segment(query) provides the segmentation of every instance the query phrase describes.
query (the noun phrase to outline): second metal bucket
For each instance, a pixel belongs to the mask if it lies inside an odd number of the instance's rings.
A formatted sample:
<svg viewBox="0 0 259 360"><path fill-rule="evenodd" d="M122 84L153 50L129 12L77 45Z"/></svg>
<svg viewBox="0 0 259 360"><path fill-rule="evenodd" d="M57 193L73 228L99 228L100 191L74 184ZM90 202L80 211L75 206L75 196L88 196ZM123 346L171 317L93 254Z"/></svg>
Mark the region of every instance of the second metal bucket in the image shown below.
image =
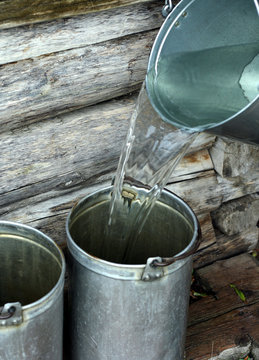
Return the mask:
<svg viewBox="0 0 259 360"><path fill-rule="evenodd" d="M106 260L103 253L104 235L111 195L111 188L106 188L82 199L72 210L67 221L68 246L71 256L70 263L70 325L71 355L74 360L148 360L183 360L192 264L192 254L199 242L199 227L196 217L188 205L173 193L164 190L152 210L135 247L131 265ZM117 253L120 245L114 237L105 248L109 248L109 258L117 259ZM121 224L121 228L125 224L124 205L122 200ZM137 189L138 195L145 195L147 189ZM134 212L139 205L137 199L131 206Z"/></svg>
<svg viewBox="0 0 259 360"><path fill-rule="evenodd" d="M62 360L63 320L63 293L65 266L64 258L60 250L52 240L36 229L17 223L1 221L0 226L0 360Z"/></svg>

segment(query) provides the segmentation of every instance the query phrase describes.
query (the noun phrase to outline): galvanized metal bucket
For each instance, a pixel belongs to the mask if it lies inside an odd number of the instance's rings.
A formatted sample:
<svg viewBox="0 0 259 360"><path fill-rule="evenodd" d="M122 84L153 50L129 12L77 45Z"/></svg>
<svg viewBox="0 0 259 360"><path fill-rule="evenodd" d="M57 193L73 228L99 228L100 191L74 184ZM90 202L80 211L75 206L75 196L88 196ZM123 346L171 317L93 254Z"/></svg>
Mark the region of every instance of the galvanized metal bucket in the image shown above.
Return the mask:
<svg viewBox="0 0 259 360"><path fill-rule="evenodd" d="M119 232L118 238L104 239L104 231L108 218L108 211L112 188L108 187L84 198L73 208L68 217L66 226L70 256L70 274L69 299L71 354L73 360L102 360L106 359L119 360L162 360L183 359L192 264L192 255L199 243L199 226L195 215L187 204L171 192L164 190L152 210L133 251L130 264L118 263L117 254L121 241ZM138 210L139 205L138 196L146 195L147 189L135 188L138 194L131 204L128 216ZM128 205L121 201L121 216L118 220L121 230L127 220L125 212ZM108 249L110 259L114 258L117 262L107 261L103 248Z"/></svg>
<svg viewBox="0 0 259 360"><path fill-rule="evenodd" d="M62 360L63 316L63 292L65 268L64 258L62 253L53 241L38 230L17 223L1 221L0 226L0 340L0 360Z"/></svg>
<svg viewBox="0 0 259 360"><path fill-rule="evenodd" d="M258 0L182 0L167 17L154 43L149 61L146 82L147 90L151 104L163 120L183 129L205 130L210 133L231 138L253 144L259 144L259 23L258 10L255 6ZM162 82L163 77L173 86L173 90ZM163 75L163 64L167 64L167 69ZM170 65L166 62L170 60Z"/></svg>

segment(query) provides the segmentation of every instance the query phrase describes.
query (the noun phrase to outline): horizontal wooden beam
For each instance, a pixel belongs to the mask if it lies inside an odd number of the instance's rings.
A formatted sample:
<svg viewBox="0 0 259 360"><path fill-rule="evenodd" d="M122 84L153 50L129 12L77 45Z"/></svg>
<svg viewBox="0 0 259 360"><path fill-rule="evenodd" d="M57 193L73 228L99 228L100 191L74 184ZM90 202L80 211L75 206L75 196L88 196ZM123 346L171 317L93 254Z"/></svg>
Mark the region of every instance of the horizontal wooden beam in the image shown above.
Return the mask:
<svg viewBox="0 0 259 360"><path fill-rule="evenodd" d="M117 40L74 49L4 65L0 66L0 105L1 111L0 132L28 125L33 122L42 120L48 117L101 102L133 91L139 88L145 76L149 54L157 31L149 31L143 33L131 35Z"/></svg>
<svg viewBox="0 0 259 360"><path fill-rule="evenodd" d="M11 27L54 19L74 16L80 14L85 14L90 12L94 12L122 6L146 2L150 0L39 0L2 0L0 3L0 27L2 28Z"/></svg>
<svg viewBox="0 0 259 360"><path fill-rule="evenodd" d="M35 211L36 219L51 216L58 215L58 206L65 201L62 196L69 193L69 203L73 198L71 191L75 192L74 198L81 195L81 190L86 192L88 187L112 178L118 163L119 156L127 130L129 121L136 103L136 94L132 96L114 100L51 118L43 122L35 123L23 129L0 134L2 153L0 164L0 180L1 184L0 209L1 214L7 213L9 218L17 216L13 213L26 206L32 206L36 203L44 202L52 199L52 206L42 207L43 213L39 214ZM185 180L189 173L195 172L190 178L198 176L197 171L208 170L211 166L206 149L199 154L183 159L184 165L179 164L178 181ZM210 145L213 141L214 137L204 133L196 141L189 150L193 152ZM48 207L56 206L56 211L49 213ZM26 216L23 221L27 222L36 220Z"/></svg>
<svg viewBox="0 0 259 360"><path fill-rule="evenodd" d="M159 28L163 20L161 13L161 4L156 1L152 0L96 13L83 15L47 22L10 29L0 30L0 65L27 59L32 59L40 56L76 48L83 47L134 34L141 32Z"/></svg>

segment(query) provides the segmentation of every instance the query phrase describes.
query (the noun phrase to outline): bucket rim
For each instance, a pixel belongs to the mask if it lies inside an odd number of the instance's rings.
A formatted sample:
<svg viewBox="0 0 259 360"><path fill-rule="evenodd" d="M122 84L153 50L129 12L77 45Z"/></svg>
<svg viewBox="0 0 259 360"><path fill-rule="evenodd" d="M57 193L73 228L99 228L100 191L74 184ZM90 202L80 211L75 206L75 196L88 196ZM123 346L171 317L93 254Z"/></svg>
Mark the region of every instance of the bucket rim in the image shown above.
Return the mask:
<svg viewBox="0 0 259 360"><path fill-rule="evenodd" d="M150 81L148 79L148 74L152 67L156 65L160 56L161 51L168 35L174 26L177 22L182 16L185 11L194 3L198 0L183 0L175 6L171 12L167 17L163 23L156 37L151 50L148 62L147 71L145 78L146 89L148 97L152 106L157 113L163 121L183 130L191 132L199 131L207 131L215 129L232 121L237 119L237 118L245 116L244 114L249 111L255 106L259 103L259 94L251 101L245 106L235 113L229 117L217 123L212 123L211 125L207 125L202 128L199 126L197 130L197 128L184 125L184 126L180 124L174 120L169 120L167 116L161 111L154 101L151 93L152 85L150 85Z"/></svg>
<svg viewBox="0 0 259 360"><path fill-rule="evenodd" d="M41 312L46 310L46 304L43 311L39 306L47 303L49 299L53 298L53 294L57 293L57 297L61 290L63 293L63 287L65 276L65 269L66 267L65 262L65 258L63 253L59 246L48 236L39 230L28 225L22 224L22 223L4 220L0 220L0 235L5 234L2 229L2 225L11 230L15 228L19 231L19 230L23 230L27 234L31 233L43 239L47 242L51 244L56 250L60 257L60 274L58 279L54 287L48 292L37 300L28 304L22 306L22 310L30 312L31 309L33 318L41 313ZM20 236L26 240L31 241L37 244L37 240L30 238L26 238L24 234L18 234L18 232L14 233L13 231L13 235ZM53 301L50 301L49 307ZM9 235L12 235L12 232L10 232Z"/></svg>
<svg viewBox="0 0 259 360"><path fill-rule="evenodd" d="M71 217L74 211L88 199L99 194L111 193L113 186L105 186L87 195L77 202L76 203L69 212L66 221L67 244L70 252L77 261L82 265L93 271L109 277L128 280L133 279L141 279L144 270L148 263L140 264L124 264L112 262L94 256L83 250L73 239L70 233L69 226ZM201 235L199 222L195 214L189 205L181 198L168 189L164 189L159 197L158 202L162 200L164 196L168 194L176 200L178 204L182 205L185 210L190 214L191 220L193 227L193 234L189 243L185 248L170 259L176 259L166 266L162 265L165 275L173 272L185 264L193 256L189 253L192 248L198 249L197 248L200 243L200 239ZM139 187L139 189L144 190L144 188Z"/></svg>

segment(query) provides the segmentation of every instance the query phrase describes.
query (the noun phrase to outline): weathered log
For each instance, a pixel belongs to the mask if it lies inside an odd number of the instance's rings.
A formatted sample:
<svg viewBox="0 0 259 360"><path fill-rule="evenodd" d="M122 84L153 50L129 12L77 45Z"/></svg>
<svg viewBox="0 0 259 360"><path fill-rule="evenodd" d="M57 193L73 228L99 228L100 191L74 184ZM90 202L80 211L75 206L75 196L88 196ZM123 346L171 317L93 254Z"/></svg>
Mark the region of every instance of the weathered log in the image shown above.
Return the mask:
<svg viewBox="0 0 259 360"><path fill-rule="evenodd" d="M217 181L222 190L222 202L227 202L234 199L240 198L248 194L251 194L259 192L259 183L258 178L256 179L251 180L244 177L226 178L219 176L217 176Z"/></svg>
<svg viewBox="0 0 259 360"><path fill-rule="evenodd" d="M18 61L67 50L83 47L134 34L141 32L159 28L163 20L161 13L161 3L157 1L145 1L133 5L120 7L105 11L58 20L20 27L19 29L15 28L3 30L0 31L0 65Z"/></svg>
<svg viewBox="0 0 259 360"><path fill-rule="evenodd" d="M0 94L1 117L0 124L1 132L27 125L33 122L39 121L48 117L80 108L125 94L139 88L145 76L149 53L157 31L149 31L119 39L53 54L0 66L0 81L1 85Z"/></svg>
<svg viewBox="0 0 259 360"><path fill-rule="evenodd" d="M57 188L70 188L75 187L84 182L86 186L89 179L95 181L94 177L101 173L106 173L115 170L124 138L128 127L128 120L135 105L135 96L105 103L57 117L14 132L7 132L1 135L2 156L0 162L1 193L8 193L12 191L21 189L27 197L46 191ZM9 193L11 202L16 200ZM34 190L30 191L30 186L34 186ZM36 192L37 185L41 186Z"/></svg>
<svg viewBox="0 0 259 360"><path fill-rule="evenodd" d="M218 248L222 258L226 257L230 257L240 253L250 251L256 248L258 241L258 229L251 227L237 234L230 236L223 235L221 234L216 236L217 240Z"/></svg>
<svg viewBox="0 0 259 360"><path fill-rule="evenodd" d="M177 166L173 172L169 180L170 184L172 182L183 181L191 178L196 175L193 174L213 169L213 166L208 150L205 149L205 143L200 147L204 149L193 153L193 150L197 144L193 144L193 145L189 150L190 153L183 158ZM205 139L203 136L202 138L203 142Z"/></svg>
<svg viewBox="0 0 259 360"><path fill-rule="evenodd" d="M190 311L190 319L189 324L190 326L222 315L234 309L253 304L259 302L259 268L256 260L250 254L243 254L224 260L217 261L213 264L197 270L197 275L201 284L204 285L204 292L209 294L209 295L191 304ZM245 301L241 300L239 296L235 293L234 289L230 287L230 284L234 284L236 288L242 291L245 297ZM199 312L200 307L204 308L203 311Z"/></svg>
<svg viewBox="0 0 259 360"><path fill-rule="evenodd" d="M193 326L189 328L187 333L186 356L186 360L222 360L237 359L232 355L235 354L234 349L238 348L238 356L243 354L245 356L249 354L252 344L251 338L258 338L258 303L240 309L236 309L216 318L214 318ZM229 349L228 353L224 355L223 351ZM223 357L215 357L215 355L223 354ZM203 312L202 307L199 312ZM239 360L240 357L236 358Z"/></svg>
<svg viewBox="0 0 259 360"><path fill-rule="evenodd" d="M200 173L196 173L192 179L167 185L167 188L175 193L186 201L187 201L197 215L215 210L220 206L222 198L221 189L218 185L214 170L210 170Z"/></svg>
<svg viewBox="0 0 259 360"><path fill-rule="evenodd" d="M0 27L5 28L24 24L28 24L38 22L81 14L103 10L131 4L136 4L142 2L148 2L148 0L63 0L59 1L55 0L36 1L30 0L23 1L19 0L6 0L0 2Z"/></svg>
<svg viewBox="0 0 259 360"><path fill-rule="evenodd" d="M259 164L258 160L259 156L259 148L255 146L241 143L240 142L228 140L229 139L218 138L214 145L210 150L210 152L215 169L220 176L224 178L245 178L248 182L248 180L252 181L256 179L257 180L259 176Z"/></svg>
<svg viewBox="0 0 259 360"><path fill-rule="evenodd" d="M206 249L216 243L216 238L211 218L210 213L206 213L198 216L198 220L201 228L201 235L202 233L201 243L198 250L198 253L202 251L204 249Z"/></svg>
<svg viewBox="0 0 259 360"><path fill-rule="evenodd" d="M136 97L132 96L115 101L104 103L46 120L45 122L32 124L30 127L13 132L7 132L1 135L2 156L0 162L0 172L1 190L0 207L6 211L11 211L17 202L39 195L43 196L54 191L67 192L80 187L85 187L105 180L113 176L117 166L120 153L128 127L128 122L135 105ZM207 153L204 149L202 152L183 159L183 163L179 165L179 171L175 174L181 179L186 179L188 173L194 172L195 174L189 177L197 176L196 172L211 168L211 164ZM214 138L203 133L190 149L192 152L210 145Z"/></svg>
<svg viewBox="0 0 259 360"><path fill-rule="evenodd" d="M211 241L211 243L206 247L198 249L194 256L194 268L201 268L218 260L229 258L233 256L237 255L241 253L248 252L256 248L258 243L258 229L251 228L243 231L235 235L229 236L222 234L217 233L214 228L213 234L217 235L216 236L216 242Z"/></svg>
<svg viewBox="0 0 259 360"><path fill-rule="evenodd" d="M205 223L202 227L202 233L205 238L202 242L200 247L194 257L194 267L199 268L212 263L217 260L231 257L241 253L251 251L257 247L259 236L259 231L257 227L258 216L259 212L257 208L258 196L259 195L254 194L223 204L216 210L211 213L213 218L214 228L211 224L211 231L209 220L205 218ZM204 221L202 217L200 221Z"/></svg>
<svg viewBox="0 0 259 360"><path fill-rule="evenodd" d="M245 230L250 229L256 229L259 219L259 197L257 194L247 196L225 203L218 209L212 214L214 221L215 226L224 234L231 236L231 235L235 235Z"/></svg>

